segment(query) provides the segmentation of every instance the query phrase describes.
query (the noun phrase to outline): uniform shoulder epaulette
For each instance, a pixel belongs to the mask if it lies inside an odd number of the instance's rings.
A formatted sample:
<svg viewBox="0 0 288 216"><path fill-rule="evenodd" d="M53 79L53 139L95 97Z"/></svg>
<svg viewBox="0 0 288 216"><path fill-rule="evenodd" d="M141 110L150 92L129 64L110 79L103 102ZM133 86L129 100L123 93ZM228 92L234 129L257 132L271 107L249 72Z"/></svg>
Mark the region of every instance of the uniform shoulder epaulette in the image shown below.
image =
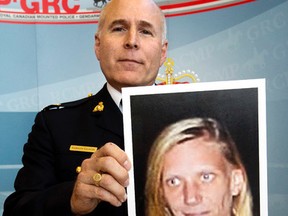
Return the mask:
<svg viewBox="0 0 288 216"><path fill-rule="evenodd" d="M84 103L89 100L92 95L93 94L89 94L88 97L84 98L83 98L79 100L68 102L63 103L59 104L53 104L48 106L43 109L43 111L56 110L67 108L77 107L78 106Z"/></svg>

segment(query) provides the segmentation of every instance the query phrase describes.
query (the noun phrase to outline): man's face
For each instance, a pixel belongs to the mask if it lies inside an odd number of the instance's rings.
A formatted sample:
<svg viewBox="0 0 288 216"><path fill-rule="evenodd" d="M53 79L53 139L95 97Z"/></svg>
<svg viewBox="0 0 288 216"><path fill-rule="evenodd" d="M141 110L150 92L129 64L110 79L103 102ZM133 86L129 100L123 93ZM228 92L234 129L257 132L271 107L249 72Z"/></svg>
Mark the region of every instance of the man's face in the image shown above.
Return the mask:
<svg viewBox="0 0 288 216"><path fill-rule="evenodd" d="M165 60L167 49L167 42L162 43L162 28L163 26L159 10L154 3L146 0L137 0L133 1L127 0L119 0L113 1L107 7L103 28L100 30L100 34L96 35L95 46L95 52L97 57L100 62L101 68L108 82L115 88L120 91L122 87L133 86L139 86L152 85L154 82L158 72L158 70Z"/></svg>
<svg viewBox="0 0 288 216"><path fill-rule="evenodd" d="M162 182L165 198L169 207L175 216L181 216L226 216L231 215L232 209L232 197L239 194L243 183L243 173L238 169L233 169L231 165L225 160L221 153L219 148L215 142L205 140L201 137L196 139L187 141L172 148L164 157L164 166Z"/></svg>

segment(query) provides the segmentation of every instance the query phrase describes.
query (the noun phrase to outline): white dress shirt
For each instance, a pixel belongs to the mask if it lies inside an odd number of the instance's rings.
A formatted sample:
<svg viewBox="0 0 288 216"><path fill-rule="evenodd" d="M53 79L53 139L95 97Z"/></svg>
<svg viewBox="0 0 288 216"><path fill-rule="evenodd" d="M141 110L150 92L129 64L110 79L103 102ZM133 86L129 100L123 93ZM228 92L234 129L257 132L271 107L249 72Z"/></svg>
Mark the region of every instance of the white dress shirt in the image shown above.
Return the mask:
<svg viewBox="0 0 288 216"><path fill-rule="evenodd" d="M113 100L119 108L121 111L122 113L122 105L121 101L122 97L122 94L114 88L108 83L107 84L107 89Z"/></svg>

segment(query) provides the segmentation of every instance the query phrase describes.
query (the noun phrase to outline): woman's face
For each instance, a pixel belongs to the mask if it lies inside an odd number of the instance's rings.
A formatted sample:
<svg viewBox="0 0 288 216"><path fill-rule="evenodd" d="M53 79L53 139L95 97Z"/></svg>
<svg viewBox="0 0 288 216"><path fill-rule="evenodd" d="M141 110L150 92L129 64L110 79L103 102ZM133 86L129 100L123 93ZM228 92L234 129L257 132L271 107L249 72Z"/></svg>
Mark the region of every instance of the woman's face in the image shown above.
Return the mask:
<svg viewBox="0 0 288 216"><path fill-rule="evenodd" d="M232 198L240 193L243 183L243 172L239 169L233 169L232 167L221 154L218 144L212 141L208 141L201 138L187 141L172 148L164 157L164 167L162 175L162 183L165 197L168 206L175 216L226 216L231 215L232 209Z"/></svg>

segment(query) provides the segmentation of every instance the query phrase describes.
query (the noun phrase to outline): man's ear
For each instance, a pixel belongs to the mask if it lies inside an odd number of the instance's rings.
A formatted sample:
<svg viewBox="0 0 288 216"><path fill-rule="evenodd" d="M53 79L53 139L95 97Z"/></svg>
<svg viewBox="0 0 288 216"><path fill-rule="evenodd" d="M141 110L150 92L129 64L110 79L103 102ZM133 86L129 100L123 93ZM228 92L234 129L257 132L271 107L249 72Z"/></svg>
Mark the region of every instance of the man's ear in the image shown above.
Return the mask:
<svg viewBox="0 0 288 216"><path fill-rule="evenodd" d="M99 35L97 32L94 37L95 42L94 43L94 51L96 56L99 61L100 57L100 42Z"/></svg>
<svg viewBox="0 0 288 216"><path fill-rule="evenodd" d="M231 193L234 197L235 196L239 195L241 191L244 186L244 175L242 170L240 169L233 169L232 172L230 186Z"/></svg>
<svg viewBox="0 0 288 216"><path fill-rule="evenodd" d="M161 55L160 66L162 66L162 65L165 61L167 56L168 46L168 42L166 39L165 41L162 45L161 51Z"/></svg>

